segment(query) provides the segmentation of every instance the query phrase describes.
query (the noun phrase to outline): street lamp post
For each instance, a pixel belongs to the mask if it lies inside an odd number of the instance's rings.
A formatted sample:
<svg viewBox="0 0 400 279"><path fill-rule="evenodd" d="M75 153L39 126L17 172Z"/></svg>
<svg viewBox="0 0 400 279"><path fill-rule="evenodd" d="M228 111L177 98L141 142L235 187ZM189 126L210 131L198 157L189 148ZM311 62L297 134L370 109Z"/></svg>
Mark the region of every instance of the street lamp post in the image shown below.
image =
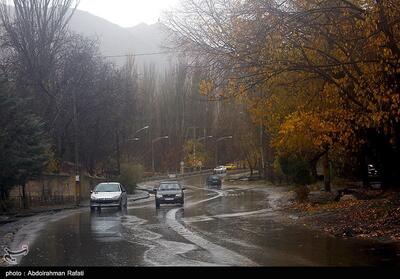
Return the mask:
<svg viewBox="0 0 400 279"><path fill-rule="evenodd" d="M142 128L136 131L133 135L134 136L135 136L140 132L148 129L151 127L148 125L146 126L145 126ZM135 138L131 138L126 141L138 141L141 139L137 137L133 137ZM129 151L128 156L129 157L130 157L129 153L130 153ZM130 158L127 159L130 160Z"/></svg>
<svg viewBox="0 0 400 279"><path fill-rule="evenodd" d="M209 138L213 138L213 136L206 136L208 137L203 137L198 139L199 142L205 140Z"/></svg>
<svg viewBox="0 0 400 279"><path fill-rule="evenodd" d="M194 162L196 162L196 140L195 140L193 144L193 152ZM207 139L208 138L213 138L213 136L204 136L206 137L199 138L197 141L200 142Z"/></svg>
<svg viewBox="0 0 400 279"><path fill-rule="evenodd" d="M152 169L154 175L155 172L155 168L154 153L154 143L155 143L163 139L169 139L169 136L163 136L152 140L152 147L151 151L152 155Z"/></svg>
<svg viewBox="0 0 400 279"><path fill-rule="evenodd" d="M140 138L136 137L134 138L129 139L126 141L131 142L136 142L140 141ZM132 154L131 149L128 153L128 162L131 162ZM136 147L135 148L136 150Z"/></svg>
<svg viewBox="0 0 400 279"><path fill-rule="evenodd" d="M215 156L216 160L216 166L218 166L218 142L222 141L223 140L229 139L233 139L233 136L224 136L226 137L222 137L216 140L216 152Z"/></svg>

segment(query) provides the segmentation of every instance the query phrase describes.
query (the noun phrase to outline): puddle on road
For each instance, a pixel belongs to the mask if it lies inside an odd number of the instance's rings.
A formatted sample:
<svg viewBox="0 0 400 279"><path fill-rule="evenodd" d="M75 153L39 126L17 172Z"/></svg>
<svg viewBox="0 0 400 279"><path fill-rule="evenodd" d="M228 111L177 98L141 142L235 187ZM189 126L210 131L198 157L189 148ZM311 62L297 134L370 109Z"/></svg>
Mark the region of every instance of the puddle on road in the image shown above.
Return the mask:
<svg viewBox="0 0 400 279"><path fill-rule="evenodd" d="M183 210L176 206L162 206L160 210L155 210L153 200L131 205L126 214L110 209L94 215L84 211L47 224L40 229L28 255L22 259L21 265L62 265L93 266L110 265L144 266L149 265L208 265L239 264L242 259L248 259L260 265L270 266L277 265L324 265L345 266L378 265L387 266L400 265L400 247L392 244L382 244L370 241L337 238L314 232L298 226L286 226L273 221L273 212L266 202L267 191L258 190L234 189L227 185L230 191L224 191L224 185L220 191L193 190L187 192L186 203ZM234 261L218 261L210 252L214 251L223 259L232 255L241 255ZM186 185L195 185L200 188L205 187L203 182L199 177L187 181ZM168 223L168 212L176 210L178 223ZM188 235L179 234L179 229L187 229ZM170 227L175 226L176 231ZM243 261L243 265L249 264Z"/></svg>

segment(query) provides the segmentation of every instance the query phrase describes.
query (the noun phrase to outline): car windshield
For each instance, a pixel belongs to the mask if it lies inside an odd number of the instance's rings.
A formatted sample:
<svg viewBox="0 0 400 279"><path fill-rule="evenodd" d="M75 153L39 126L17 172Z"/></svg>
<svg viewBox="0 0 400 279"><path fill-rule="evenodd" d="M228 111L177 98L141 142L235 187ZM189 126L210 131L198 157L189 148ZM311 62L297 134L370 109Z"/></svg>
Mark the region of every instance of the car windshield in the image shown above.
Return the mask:
<svg viewBox="0 0 400 279"><path fill-rule="evenodd" d="M215 180L220 178L217 176L210 176L209 179L212 179Z"/></svg>
<svg viewBox="0 0 400 279"><path fill-rule="evenodd" d="M96 186L94 191L97 192L120 192L119 184L115 183L101 183Z"/></svg>
<svg viewBox="0 0 400 279"><path fill-rule="evenodd" d="M177 184L173 183L175 184L170 183L172 184L166 183L164 183L160 185L159 188L160 191L178 190L180 190L180 188L179 184Z"/></svg>

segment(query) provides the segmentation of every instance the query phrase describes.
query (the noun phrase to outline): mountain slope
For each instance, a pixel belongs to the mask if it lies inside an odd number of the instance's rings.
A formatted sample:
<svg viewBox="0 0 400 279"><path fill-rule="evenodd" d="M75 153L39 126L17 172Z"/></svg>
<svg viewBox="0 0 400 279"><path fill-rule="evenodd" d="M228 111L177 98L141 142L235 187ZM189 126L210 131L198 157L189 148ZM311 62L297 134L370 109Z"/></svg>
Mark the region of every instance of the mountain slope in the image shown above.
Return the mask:
<svg viewBox="0 0 400 279"><path fill-rule="evenodd" d="M106 56L114 56L134 54L153 53L163 52L162 45L165 39L165 35L162 31L161 25L157 24L149 25L143 24L130 28L123 28L104 19L83 11L77 10L71 19L70 24L70 28L75 32L81 34L90 38L98 40L102 54ZM164 68L168 61L167 55L163 54L155 55L137 56L136 61L138 65L154 63L159 68ZM115 58L109 58L121 65L125 62L125 58Z"/></svg>

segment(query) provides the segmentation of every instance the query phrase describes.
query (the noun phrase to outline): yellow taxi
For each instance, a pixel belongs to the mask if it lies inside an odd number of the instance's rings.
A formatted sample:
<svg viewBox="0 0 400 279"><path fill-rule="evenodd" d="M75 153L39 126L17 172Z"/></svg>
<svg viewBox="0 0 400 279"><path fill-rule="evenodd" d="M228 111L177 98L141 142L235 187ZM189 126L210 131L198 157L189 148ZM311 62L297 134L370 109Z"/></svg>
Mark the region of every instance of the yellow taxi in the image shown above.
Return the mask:
<svg viewBox="0 0 400 279"><path fill-rule="evenodd" d="M233 170L237 169L237 168L235 164L229 164L225 165L226 169L229 170Z"/></svg>

